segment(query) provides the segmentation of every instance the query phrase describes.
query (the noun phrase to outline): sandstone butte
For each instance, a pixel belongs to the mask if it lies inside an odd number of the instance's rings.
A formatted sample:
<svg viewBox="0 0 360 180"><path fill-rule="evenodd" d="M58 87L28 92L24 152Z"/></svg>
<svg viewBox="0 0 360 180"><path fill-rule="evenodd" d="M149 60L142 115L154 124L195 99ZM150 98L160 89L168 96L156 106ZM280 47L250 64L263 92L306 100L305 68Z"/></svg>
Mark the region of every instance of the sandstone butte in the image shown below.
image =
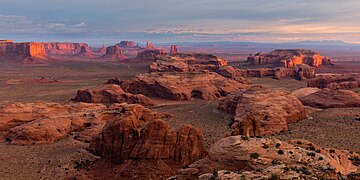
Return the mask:
<svg viewBox="0 0 360 180"><path fill-rule="evenodd" d="M63 105L56 103L13 103L0 106L0 139L8 141L11 144L23 144L27 145L38 144L52 143L65 138L71 133L76 135L73 137L81 141L90 141L94 135L95 136L100 133L107 121L109 121L113 118L118 119L125 113L129 111L133 112L137 117L147 119L154 118L167 117L170 115L165 115L160 113L152 112L148 109L136 104L113 104L107 108L104 104L84 103L76 103Z"/></svg>
<svg viewBox="0 0 360 180"><path fill-rule="evenodd" d="M230 94L224 99L219 102L219 109L230 113L234 115L234 121L232 125L232 135L259 136L275 134L281 132L288 131L288 124L296 122L306 118L306 114L303 106L299 100L295 96L288 92L276 90L275 91L267 90L262 90L258 91L250 91L244 92L238 91Z"/></svg>
<svg viewBox="0 0 360 180"><path fill-rule="evenodd" d="M80 51L79 53L74 55L74 56L81 57L89 58L93 58L95 57L92 53L90 49L85 47L86 46L81 46Z"/></svg>
<svg viewBox="0 0 360 180"><path fill-rule="evenodd" d="M314 89L313 93L309 93L305 96L299 97L299 100L305 105L313 107L322 108L333 108L356 107L360 107L360 75L356 74L345 74L341 75L322 75L315 77L317 78L311 79L308 83L309 88L299 89L298 92L305 91L310 88L321 88L316 91Z"/></svg>
<svg viewBox="0 0 360 180"><path fill-rule="evenodd" d="M94 89L90 90L89 89L83 90L79 90L78 89L76 97L72 100L79 102L94 103L123 103L134 104L138 104L146 106L150 106L154 105L153 101L147 97L141 94L133 94L124 92L119 85L111 84L109 85L104 85Z"/></svg>
<svg viewBox="0 0 360 180"><path fill-rule="evenodd" d="M360 159L360 155L350 151L325 148L320 147L311 142L304 140L293 140L286 142L273 138L250 138L242 136L232 136L222 139L211 146L209 151L208 156L178 171L177 175L168 179L215 179L214 174L214 169L217 170L218 179L352 179L357 180L360 176L360 167L356 165Z"/></svg>
<svg viewBox="0 0 360 180"><path fill-rule="evenodd" d="M106 48L106 54L102 56L101 55L101 59L109 60L114 61L123 60L128 58L126 56L122 54L122 49L118 46L114 45L116 46L110 46Z"/></svg>
<svg viewBox="0 0 360 180"><path fill-rule="evenodd" d="M48 63L52 58L45 53L44 43L29 42L19 43L14 43L11 41L3 41L1 42L0 43L0 60L12 62L15 62L25 64L39 64Z"/></svg>
<svg viewBox="0 0 360 180"><path fill-rule="evenodd" d="M106 52L106 47L104 43L102 46L98 51L100 53L105 54Z"/></svg>
<svg viewBox="0 0 360 180"><path fill-rule="evenodd" d="M120 83L121 88L126 92L134 94L143 94L150 97L157 97L165 99L176 100L189 100L195 98L210 100L216 99L227 95L232 92L236 90L243 89L248 89L252 87L246 84L241 83L237 81L229 79L217 74L212 72L204 71L205 72L187 73L162 73L156 72L137 75L130 80L125 80Z"/></svg>
<svg viewBox="0 0 360 180"><path fill-rule="evenodd" d="M59 55L73 55L78 54L82 51L81 48L84 47L86 52L91 52L90 48L89 48L88 44L84 43L79 43L61 42L47 42L49 43L44 43L45 49L48 54Z"/></svg>
<svg viewBox="0 0 360 180"><path fill-rule="evenodd" d="M293 67L299 64L306 64L315 67L317 67L321 65L327 65L331 64L330 59L327 58L322 56L316 52L310 50L302 49L279 49L269 52L270 53L261 52L254 55L250 55L247 59L247 61L251 63L252 65L271 64L277 65L282 67L289 68Z"/></svg>
<svg viewBox="0 0 360 180"><path fill-rule="evenodd" d="M154 116L151 112L145 111L147 113L132 111L128 111L115 118L108 121L98 136L94 138L89 147L89 148L94 154L104 158L109 159L117 163L121 163L127 160L139 160L143 159L154 160L169 160L174 161L183 165L187 165L205 156L206 154L203 146L204 142L204 136L200 130L189 125L185 125L178 130L172 130L166 122L158 117Z"/></svg>

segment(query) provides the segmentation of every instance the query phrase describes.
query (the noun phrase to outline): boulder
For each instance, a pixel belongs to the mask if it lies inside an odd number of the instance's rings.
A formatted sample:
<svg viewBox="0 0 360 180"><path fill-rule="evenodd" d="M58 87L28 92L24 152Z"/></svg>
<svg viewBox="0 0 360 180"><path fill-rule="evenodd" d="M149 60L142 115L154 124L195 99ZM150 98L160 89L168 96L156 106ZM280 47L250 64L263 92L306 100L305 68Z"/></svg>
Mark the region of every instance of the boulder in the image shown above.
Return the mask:
<svg viewBox="0 0 360 180"><path fill-rule="evenodd" d="M176 176L172 177L174 179L193 179L197 178L202 179L210 178L214 176L214 169L221 170L217 172L217 178L222 179L232 178L235 179L316 179L320 178L329 179L336 179L340 176L345 176L356 172L358 168L353 162L360 158L358 154L342 150L329 149L320 147L306 140L293 140L289 142L285 142L274 138L251 138L239 136L232 136L222 139L211 146L207 157L190 165L186 168L179 170Z"/></svg>
<svg viewBox="0 0 360 180"><path fill-rule="evenodd" d="M106 48L106 54L101 57L102 59L111 60L123 60L128 58L126 56L122 54L122 49L121 51L120 47L116 46L110 46Z"/></svg>
<svg viewBox="0 0 360 180"><path fill-rule="evenodd" d="M325 88L320 91L310 94L307 96L301 97L299 98L300 100L304 105L319 108L339 108L356 107L360 107L360 94L354 92L350 90L341 90L343 89L334 90L326 88Z"/></svg>
<svg viewBox="0 0 360 180"><path fill-rule="evenodd" d="M140 104L146 106L150 106L154 105L154 104L151 99L141 94L136 94L126 93L122 90L120 86L115 84L111 84L109 85L105 85L95 89L91 90L88 89L84 90L79 90L78 89L76 97L72 100L79 102L94 103L119 103Z"/></svg>
<svg viewBox="0 0 360 180"><path fill-rule="evenodd" d="M236 90L243 89L247 89L251 87L247 84L243 84L237 81L229 79L212 72L204 71L205 72L189 73L160 73L156 72L144 74L137 75L131 80L122 81L120 87L125 91L134 94L143 94L147 96L156 97L173 100L189 100L195 98L210 100L216 99L227 95L232 92Z"/></svg>
<svg viewBox="0 0 360 180"><path fill-rule="evenodd" d="M144 159L153 160L169 160L186 165L187 165L205 156L205 152L203 148L204 136L200 130L189 125L185 125L177 131L172 130L166 122L160 119L157 114L153 115L151 111L142 111L137 113L133 112L128 112L107 122L101 133L93 140L89 147L89 148L94 154L111 160L120 163L126 160L140 160Z"/></svg>
<svg viewBox="0 0 360 180"><path fill-rule="evenodd" d="M268 53L262 52L258 53L254 55L250 55L247 59L248 62L253 65L269 64L273 64L279 66L287 68L291 68L294 67L299 64L305 64L309 65L313 67L317 67L321 65L327 65L331 64L330 59L327 58L322 56L316 52L310 50L302 49L278 49Z"/></svg>
<svg viewBox="0 0 360 180"><path fill-rule="evenodd" d="M305 110L301 103L295 96L288 92L276 90L275 91L265 90L259 90L261 91L245 92L238 91L229 95L219 103L219 109L230 113L234 115L234 122L232 125L232 135L260 136L265 135L270 135L288 130L288 124L296 122L306 118Z"/></svg>

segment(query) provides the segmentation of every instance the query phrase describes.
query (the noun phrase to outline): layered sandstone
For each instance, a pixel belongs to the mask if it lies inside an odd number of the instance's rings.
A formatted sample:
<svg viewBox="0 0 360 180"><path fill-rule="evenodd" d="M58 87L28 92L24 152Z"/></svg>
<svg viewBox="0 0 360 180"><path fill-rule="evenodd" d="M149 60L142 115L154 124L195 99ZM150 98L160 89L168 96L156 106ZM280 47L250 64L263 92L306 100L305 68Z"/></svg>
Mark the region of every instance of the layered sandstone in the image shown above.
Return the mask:
<svg viewBox="0 0 360 180"><path fill-rule="evenodd" d="M79 54L81 51L82 47L84 47L86 52L91 52L90 48L89 47L86 43L79 43L61 42L47 42L49 43L44 43L46 52L49 54L60 55L72 55Z"/></svg>
<svg viewBox="0 0 360 180"><path fill-rule="evenodd" d="M227 95L232 92L236 90L243 89L247 89L251 86L239 82L234 80L229 79L212 72L204 71L206 72L188 73L153 73L141 74L136 76L131 80L126 80L121 82L121 86L124 91L134 94L143 94L147 96L158 97L166 99L175 100L189 100L193 98L197 98L209 100L216 99Z"/></svg>
<svg viewBox="0 0 360 180"><path fill-rule="evenodd" d="M220 140L211 146L207 157L188 166L189 168L181 169L176 176L171 178L186 179L209 179L216 178L213 174L214 169L224 171L219 171L217 175L219 179L311 179L342 179L348 177L356 177L356 173L359 173L360 167L355 164L360 158L359 154L342 150L329 149L320 147L306 140L294 140L287 142L272 138L250 138L239 136L232 136Z"/></svg>
<svg viewBox="0 0 360 180"><path fill-rule="evenodd" d="M232 135L238 135L255 136L270 135L281 132L288 131L288 124L296 122L306 118L306 116L304 108L300 101L293 95L287 92L276 90L277 91L264 90L266 91L245 92L245 93L238 91L229 95L219 103L219 109L230 113L234 115L234 121L232 125Z"/></svg>
<svg viewBox="0 0 360 180"><path fill-rule="evenodd" d="M106 48L106 54L101 57L102 59L111 60L123 60L128 58L126 56L122 54L122 49L120 47L116 46L110 46Z"/></svg>
<svg viewBox="0 0 360 180"><path fill-rule="evenodd" d="M118 104L114 104L107 108L104 104L83 103L67 104L63 105L56 103L13 103L0 106L0 139L5 140L12 144L28 144L26 145L50 143L66 138L70 134L75 134L74 138L83 141L90 141L92 137L98 134L102 129L107 121L113 118L120 116L129 111L136 113L145 112L151 118L165 116L162 114L154 113L140 105Z"/></svg>
<svg viewBox="0 0 360 180"><path fill-rule="evenodd" d="M85 47L86 46L81 46L80 51L79 53L74 56L89 58L94 58L95 56L91 53L90 49Z"/></svg>
<svg viewBox="0 0 360 180"><path fill-rule="evenodd" d="M5 43L0 43L0 58L6 61L7 60L18 62L20 62L24 64L30 64L47 63L52 59L45 51L44 44L42 43L30 42L19 43L7 42L3 42Z"/></svg>
<svg viewBox="0 0 360 180"><path fill-rule="evenodd" d="M148 61L152 62L157 60L157 56L161 54L160 50L146 50L144 51L138 52L136 57L135 59L143 61Z"/></svg>
<svg viewBox="0 0 360 180"><path fill-rule="evenodd" d="M90 89L83 90L79 90L78 89L76 97L72 100L79 102L94 103L121 103L136 104L140 104L146 106L150 106L154 105L154 104L151 99L141 94L135 94L127 93L122 90L120 86L113 84L109 84L111 85L105 85L101 87L95 89L89 90Z"/></svg>
<svg viewBox="0 0 360 180"><path fill-rule="evenodd" d="M116 118L114 118L108 121L102 131L92 142L89 148L94 154L111 160L119 163L125 160L136 160L136 161L144 159L151 160L170 160L185 165L189 164L205 156L205 152L203 148L204 136L200 130L189 125L185 125L177 131L171 129L168 124L150 111L129 112L129 111Z"/></svg>
<svg viewBox="0 0 360 180"><path fill-rule="evenodd" d="M331 64L330 59L319 54L313 51L304 49L280 49L269 52L270 53L261 52L254 55L250 55L247 59L247 61L251 63L252 65L271 64L278 65L286 68L290 68L296 66L294 65L302 64L306 64L315 67L317 67L321 65L326 65Z"/></svg>
<svg viewBox="0 0 360 180"><path fill-rule="evenodd" d="M360 75L358 74L344 74L340 75L320 75L313 79L308 82L308 87L326 88L333 89L344 89L357 91L360 87Z"/></svg>
<svg viewBox="0 0 360 180"><path fill-rule="evenodd" d="M216 71L219 67L227 65L227 61L220 58L216 56L208 54L203 54L195 53L191 54L177 53L178 54L170 55L165 55L156 56L157 61L156 61L150 65L150 71L153 72L197 72L205 70L214 71Z"/></svg>

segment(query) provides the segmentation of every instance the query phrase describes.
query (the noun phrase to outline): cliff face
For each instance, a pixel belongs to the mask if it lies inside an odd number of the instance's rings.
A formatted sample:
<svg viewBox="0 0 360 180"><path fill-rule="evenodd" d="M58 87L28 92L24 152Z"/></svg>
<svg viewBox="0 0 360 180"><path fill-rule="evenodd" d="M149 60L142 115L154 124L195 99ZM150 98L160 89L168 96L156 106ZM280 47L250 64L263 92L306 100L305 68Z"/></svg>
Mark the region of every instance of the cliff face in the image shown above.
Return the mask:
<svg viewBox="0 0 360 180"><path fill-rule="evenodd" d="M7 43L0 43L0 58L3 60L10 60L15 62L19 62L19 61L26 64L31 63L44 63L48 62L51 58L47 54L45 50L44 43L29 42L19 43L5 42Z"/></svg>
<svg viewBox="0 0 360 180"><path fill-rule="evenodd" d="M280 50L275 50L268 53L262 52L258 53L254 55L250 55L247 59L252 65L271 64L277 64L283 67L290 68L300 64L307 64L314 67L319 67L317 66L331 64L330 60L326 57L322 56L316 52L310 50L300 49L278 49Z"/></svg>
<svg viewBox="0 0 360 180"><path fill-rule="evenodd" d="M91 52L90 48L89 48L88 44L84 43L70 43L54 42L50 42L48 43L44 43L46 52L50 54L63 55L71 55L78 54L81 52L81 48L84 47L86 50L86 52Z"/></svg>

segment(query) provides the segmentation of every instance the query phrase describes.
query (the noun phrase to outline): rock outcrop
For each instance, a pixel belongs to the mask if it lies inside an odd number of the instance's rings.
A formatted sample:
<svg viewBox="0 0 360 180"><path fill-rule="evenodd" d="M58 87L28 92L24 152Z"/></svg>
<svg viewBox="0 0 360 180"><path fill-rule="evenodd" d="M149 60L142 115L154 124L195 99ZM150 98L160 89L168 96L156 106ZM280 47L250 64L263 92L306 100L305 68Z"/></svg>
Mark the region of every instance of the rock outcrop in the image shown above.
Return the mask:
<svg viewBox="0 0 360 180"><path fill-rule="evenodd" d="M234 115L234 122L232 125L232 135L260 136L265 135L270 135L281 132L288 131L288 124L296 122L306 118L306 114L304 108L299 100L295 96L290 93L276 90L277 91L264 90L266 91L245 92L245 93L238 91L229 95L219 103L219 109L230 113Z"/></svg>
<svg viewBox="0 0 360 180"><path fill-rule="evenodd" d="M135 94L127 93L122 90L120 86L113 84L109 84L111 85L105 85L105 86L90 90L89 89L83 90L79 90L78 89L76 97L72 100L79 102L94 103L121 103L136 104L140 104L146 106L150 106L154 105L154 104L151 99L141 94Z"/></svg>
<svg viewBox="0 0 360 180"><path fill-rule="evenodd" d="M216 71L219 67L227 65L227 61L220 58L216 56L208 54L190 54L176 53L178 54L170 55L165 55L157 56L157 61L156 61L150 65L150 71L153 72L197 72L205 70L214 71Z"/></svg>
<svg viewBox="0 0 360 180"><path fill-rule="evenodd" d="M317 67L321 65L327 65L331 64L330 60L326 57L324 57L317 53L313 51L304 49L277 49L279 50L275 50L268 53L261 52L254 55L250 55L247 59L247 61L253 65L270 64L272 64L287 68L290 68L295 66L299 64L305 64L309 65L313 67Z"/></svg>
<svg viewBox="0 0 360 180"><path fill-rule="evenodd" d="M121 47L115 46L110 46L106 48L106 54L101 57L102 59L111 60L123 60L128 58L126 56L122 54L122 49L119 48Z"/></svg>
<svg viewBox="0 0 360 180"><path fill-rule="evenodd" d="M134 41L121 41L120 43L116 44L117 46L122 47L133 47L137 46L137 43L136 45Z"/></svg>
<svg viewBox="0 0 360 180"><path fill-rule="evenodd" d="M170 54L173 55L178 54L178 50L176 45L172 45L170 49Z"/></svg>
<svg viewBox="0 0 360 180"><path fill-rule="evenodd" d="M149 42L146 43L146 48L144 49L149 50L156 50L156 48L155 48L153 43Z"/></svg>
<svg viewBox="0 0 360 180"><path fill-rule="evenodd" d="M340 75L320 75L313 79L308 82L308 87L327 88L335 90L338 89L352 90L356 92L359 92L360 86L360 75L358 74L344 74Z"/></svg>
<svg viewBox="0 0 360 180"><path fill-rule="evenodd" d="M98 52L104 54L106 53L106 47L104 43L101 48L100 48Z"/></svg>
<svg viewBox="0 0 360 180"><path fill-rule="evenodd" d="M125 91L134 94L143 94L147 96L158 97L166 99L175 100L189 100L193 98L197 98L209 100L216 99L227 95L232 92L236 90L243 89L247 89L251 86L239 82L234 80L229 79L212 72L204 71L206 72L190 73L158 73L154 72L152 73L142 74L135 76L132 80L128 80L122 81L120 87Z"/></svg>
<svg viewBox="0 0 360 180"><path fill-rule="evenodd" d="M28 42L20 43L6 42L2 42L4 43L0 43L0 60L7 61L15 62L19 62L23 64L39 64L48 63L52 58L45 53L44 43Z"/></svg>
<svg viewBox="0 0 360 180"><path fill-rule="evenodd" d="M289 142L285 142L272 138L251 138L239 136L232 136L220 140L211 146L207 157L188 166L189 168L181 169L173 179L197 179L211 179L216 177L213 175L214 170L223 170L216 173L219 179L312 179L342 179L348 177L355 176L359 172L360 168L356 163L360 158L358 154L348 151L323 148L305 140L293 140Z"/></svg>
<svg viewBox="0 0 360 180"><path fill-rule="evenodd" d="M78 54L81 52L81 48L84 47L86 52L91 52L90 48L89 48L88 44L84 43L78 43L60 42L47 42L49 43L44 43L45 49L48 54L59 55L73 55Z"/></svg>
<svg viewBox="0 0 360 180"><path fill-rule="evenodd" d="M152 62L157 60L157 56L161 54L160 50L147 50L139 52L138 51L136 58L134 59L144 61L148 61Z"/></svg>
<svg viewBox="0 0 360 180"><path fill-rule="evenodd" d="M185 125L177 131L172 130L166 122L160 119L158 115L150 111L140 109L140 111L129 111L124 113L120 116L112 119L108 121L102 131L92 142L88 148L95 154L104 158L108 158L115 162L120 163L127 159L142 160L140 159L156 160L161 159L174 161L184 165L187 165L205 156L205 152L203 146L204 140L204 136L200 130L189 125Z"/></svg>
<svg viewBox="0 0 360 180"><path fill-rule="evenodd" d="M341 90L343 89L334 90L326 88L325 88L320 91L310 94L307 96L299 98L300 100L304 105L319 108L339 108L356 107L360 107L360 94L354 92L350 90Z"/></svg>
<svg viewBox="0 0 360 180"><path fill-rule="evenodd" d="M12 144L28 144L26 145L37 144L52 143L67 137L70 134L75 134L74 138L86 142L90 141L92 137L100 133L106 122L129 111L136 113L141 112L149 112L151 111L141 105L131 104L113 104L108 108L102 104L75 103L62 105L57 103L14 103L0 106L0 139L5 140ZM166 115L157 113L146 114L152 117L161 117Z"/></svg>
<svg viewBox="0 0 360 180"><path fill-rule="evenodd" d="M80 51L79 53L74 56L89 58L93 58L96 57L92 54L90 49L84 46L81 46Z"/></svg>
<svg viewBox="0 0 360 180"><path fill-rule="evenodd" d="M313 87L323 89L299 98L303 104L308 106L320 108L337 108L356 107L360 107L360 75L356 74L345 74L341 75L322 75L315 77L317 78L311 79L308 83L308 87Z"/></svg>

